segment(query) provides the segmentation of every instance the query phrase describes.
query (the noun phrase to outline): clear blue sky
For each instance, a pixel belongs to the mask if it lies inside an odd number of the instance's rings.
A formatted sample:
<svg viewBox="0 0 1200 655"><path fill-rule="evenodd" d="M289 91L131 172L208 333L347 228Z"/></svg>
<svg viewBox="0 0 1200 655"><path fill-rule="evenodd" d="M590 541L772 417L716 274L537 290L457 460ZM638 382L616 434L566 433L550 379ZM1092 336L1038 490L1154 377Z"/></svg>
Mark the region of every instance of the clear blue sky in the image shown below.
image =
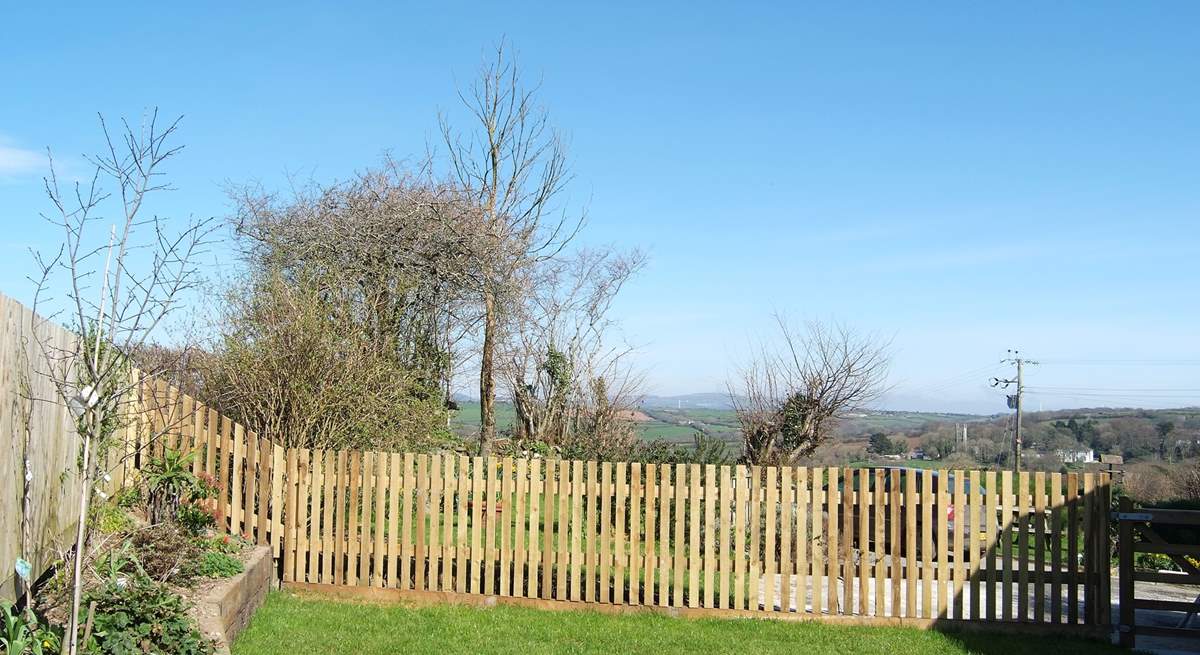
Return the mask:
<svg viewBox="0 0 1200 655"><path fill-rule="evenodd" d="M588 241L645 247L652 264L615 308L656 393L722 390L729 366L768 329L770 312L838 320L894 339L893 392L887 407L1003 411L1003 397L984 385L1009 346L1048 362L1031 373L1031 384L1073 388L1031 398L1033 405L1200 404L1200 275L1200 4L1089 2L968 7L961 3L901 3L847 7L749 4L524 3L338 3L337 7L292 3L216 6L155 3L113 10L93 3L41 9L28 2L8 6L0 34L0 290L28 301L29 247L48 248L57 236L39 222L41 149L52 146L70 174L84 171L79 155L99 147L96 112L137 117L149 106L185 116L180 139L188 146L168 171L178 191L156 201L160 215L221 216L229 210L220 185L253 180L278 188L288 172L329 182L377 162L383 152L416 156L434 136L438 109L456 111L455 87L471 79L484 49L506 35L519 50L527 74L544 76L541 98L572 143L572 205L589 209Z"/></svg>

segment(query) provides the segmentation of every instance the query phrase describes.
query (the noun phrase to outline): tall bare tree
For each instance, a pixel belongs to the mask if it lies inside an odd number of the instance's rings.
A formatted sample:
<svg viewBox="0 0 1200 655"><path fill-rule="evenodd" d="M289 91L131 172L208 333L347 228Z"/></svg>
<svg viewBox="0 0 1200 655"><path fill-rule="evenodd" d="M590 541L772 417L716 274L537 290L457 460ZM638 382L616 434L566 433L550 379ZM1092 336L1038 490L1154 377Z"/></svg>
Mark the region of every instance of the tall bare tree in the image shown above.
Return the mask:
<svg viewBox="0 0 1200 655"><path fill-rule="evenodd" d="M521 279L530 267L561 252L583 223L582 215L572 218L554 205L569 179L564 142L550 125L546 111L536 104L536 88L523 85L516 57L501 43L482 67L475 84L458 95L473 119L472 128L463 133L456 130L444 114L439 120L453 178L463 195L481 211L482 238L472 243L476 272L476 292L482 306L483 322L479 386L481 401L480 452L489 453L495 437L496 356L506 308L520 302Z"/></svg>
<svg viewBox="0 0 1200 655"><path fill-rule="evenodd" d="M844 414L867 406L884 393L889 363L888 344L870 336L861 335L842 325L826 325L813 321L800 328L792 327L783 316L775 316L779 340L774 344L764 344L741 370L739 379L728 384L742 432L744 458L748 463L789 465L809 456L826 441L836 420Z"/></svg>
<svg viewBox="0 0 1200 655"><path fill-rule="evenodd" d="M45 367L36 373L52 379L57 397L34 400L67 404L77 417L77 428L81 439L79 520L73 557L72 608L65 649L73 655L78 651L78 621L83 569L88 539L88 510L100 470L98 456L122 420L130 420L137 381L130 378L128 355L143 348L197 281L196 262L212 230L210 220L190 221L175 231L170 222L157 216L145 216L145 200L151 195L171 188L162 181L162 166L182 148L171 143L179 120L160 126L156 110L136 129L122 120L122 130L114 135L100 117L107 148L100 154L87 160L95 167L90 180L62 187L53 163L44 187L55 211L42 216L63 230L63 244L54 254L35 254L40 271L34 303L34 321L63 320L76 330L78 337L68 348L39 338L37 342ZM107 206L115 207L116 220L103 216ZM177 421L160 426L162 431L178 429Z"/></svg>
<svg viewBox="0 0 1200 655"><path fill-rule="evenodd" d="M623 419L625 423L639 400L641 377L628 366L627 357L633 350L616 335L609 310L623 286L643 267L646 258L639 252L622 253L607 249L584 251L546 261L535 269L528 298L513 323L501 370L508 385L517 416L516 437L531 438L554 446L583 432L595 439L606 439Z"/></svg>

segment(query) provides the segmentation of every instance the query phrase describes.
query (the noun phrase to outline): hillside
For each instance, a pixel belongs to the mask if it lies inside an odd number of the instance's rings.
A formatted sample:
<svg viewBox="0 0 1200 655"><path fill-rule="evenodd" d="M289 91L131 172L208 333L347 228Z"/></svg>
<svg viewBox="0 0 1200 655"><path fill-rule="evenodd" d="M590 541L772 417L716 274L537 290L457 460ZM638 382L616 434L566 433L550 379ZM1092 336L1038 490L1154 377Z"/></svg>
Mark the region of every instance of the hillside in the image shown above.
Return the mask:
<svg viewBox="0 0 1200 655"><path fill-rule="evenodd" d="M638 422L638 434L646 440L659 439L675 443L691 443L697 430L733 445L739 441L737 421L727 394L705 393L680 396L650 396L640 407L648 419ZM858 441L874 432L907 433L942 424L981 422L995 418L979 415L925 412L885 411L870 411L854 414L839 423L836 435L841 439ZM451 429L462 436L471 436L478 431L480 407L478 401L458 400L460 408L451 419ZM511 429L516 416L511 403L498 401L496 405L497 429L502 432Z"/></svg>

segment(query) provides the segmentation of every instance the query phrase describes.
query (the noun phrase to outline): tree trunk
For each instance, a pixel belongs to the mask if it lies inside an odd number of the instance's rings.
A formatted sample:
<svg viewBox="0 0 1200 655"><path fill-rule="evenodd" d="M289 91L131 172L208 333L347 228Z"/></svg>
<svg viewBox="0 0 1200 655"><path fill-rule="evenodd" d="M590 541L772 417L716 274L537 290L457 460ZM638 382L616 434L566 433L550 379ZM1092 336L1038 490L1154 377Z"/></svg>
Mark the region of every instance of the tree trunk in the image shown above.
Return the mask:
<svg viewBox="0 0 1200 655"><path fill-rule="evenodd" d="M495 437L495 412L494 365L495 333L497 326L495 294L487 289L484 293L485 311L484 334L481 355L480 382L480 395L481 417L479 445L479 451L482 456L490 455Z"/></svg>

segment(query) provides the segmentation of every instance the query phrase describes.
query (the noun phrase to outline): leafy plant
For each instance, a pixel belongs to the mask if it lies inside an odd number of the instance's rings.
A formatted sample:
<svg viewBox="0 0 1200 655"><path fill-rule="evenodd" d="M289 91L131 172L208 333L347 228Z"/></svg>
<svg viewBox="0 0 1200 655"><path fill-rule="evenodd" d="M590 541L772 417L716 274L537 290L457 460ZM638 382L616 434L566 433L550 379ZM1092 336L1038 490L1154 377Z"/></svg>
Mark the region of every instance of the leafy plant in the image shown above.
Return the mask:
<svg viewBox="0 0 1200 655"><path fill-rule="evenodd" d="M9 655L39 655L57 653L61 643L61 633L55 628L43 622L28 608L23 612L17 612L10 602L0 602L0 618L4 622L0 634L0 650Z"/></svg>
<svg viewBox="0 0 1200 655"><path fill-rule="evenodd" d="M107 580L116 580L127 574L132 574L145 577L146 573L142 567L132 542L127 539L119 545L98 556L93 566L98 577Z"/></svg>
<svg viewBox="0 0 1200 655"><path fill-rule="evenodd" d="M168 653L183 655L208 655L214 652L214 645L197 630L187 613L188 607L181 597L170 590L166 585L144 578L138 578L125 584L115 581L110 581L87 594L86 601L97 603L92 636L85 646L85 652L97 654Z"/></svg>
<svg viewBox="0 0 1200 655"><path fill-rule="evenodd" d="M251 543L239 536L233 535L220 535L207 539L203 539L198 542L201 548L207 551L219 552L230 554L238 553Z"/></svg>
<svg viewBox="0 0 1200 655"><path fill-rule="evenodd" d="M148 491L148 517L151 523L159 523L175 520L181 503L195 501L211 497L216 492L211 486L191 472L190 467L192 452L185 455L167 448L161 458L153 458L144 469L144 477Z"/></svg>
<svg viewBox="0 0 1200 655"><path fill-rule="evenodd" d="M131 509L139 506L144 503L144 499L141 486L136 485L121 488L113 497L113 502L119 507L123 509Z"/></svg>
<svg viewBox="0 0 1200 655"><path fill-rule="evenodd" d="M228 554L221 552L209 551L204 553L199 562L197 569L200 576L215 578L226 578L239 574L244 571L244 566L240 560Z"/></svg>

